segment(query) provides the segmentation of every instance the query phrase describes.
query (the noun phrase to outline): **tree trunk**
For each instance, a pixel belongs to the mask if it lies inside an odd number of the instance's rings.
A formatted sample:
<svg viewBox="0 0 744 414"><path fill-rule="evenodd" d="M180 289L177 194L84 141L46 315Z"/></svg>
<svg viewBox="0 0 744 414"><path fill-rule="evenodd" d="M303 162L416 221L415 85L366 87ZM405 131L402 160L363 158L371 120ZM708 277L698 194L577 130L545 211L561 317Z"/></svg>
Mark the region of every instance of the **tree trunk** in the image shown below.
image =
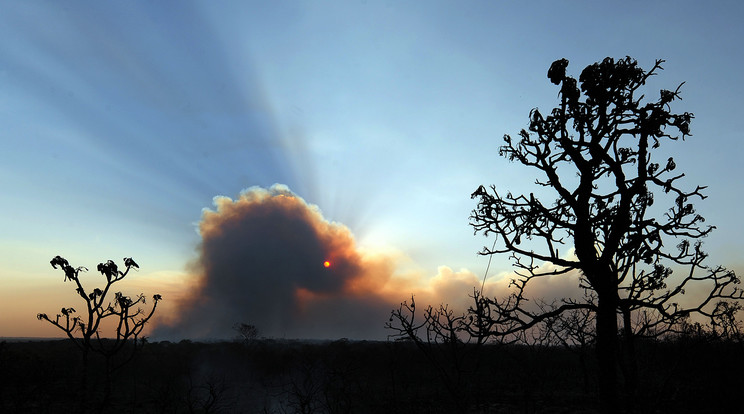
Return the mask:
<svg viewBox="0 0 744 414"><path fill-rule="evenodd" d="M596 349L599 372L599 394L600 412L606 414L618 413L617 384L617 318L616 314L617 298L616 291L603 291L597 290L598 296L597 331Z"/></svg>
<svg viewBox="0 0 744 414"><path fill-rule="evenodd" d="M627 404L629 409L631 409L635 401L636 392L638 388L638 373L635 346L635 340L632 327L631 313L630 310L624 307L623 312L623 371Z"/></svg>
<svg viewBox="0 0 744 414"><path fill-rule="evenodd" d="M88 396L88 384L89 356L88 349L84 347L83 351L82 362L82 370L81 383L79 389L80 394L79 397L78 402L80 406L78 412L83 413L87 412Z"/></svg>
<svg viewBox="0 0 744 414"><path fill-rule="evenodd" d="M105 362L105 376L104 393L104 397L99 410L102 413L106 411L110 403L111 391L112 356L113 355L106 355Z"/></svg>

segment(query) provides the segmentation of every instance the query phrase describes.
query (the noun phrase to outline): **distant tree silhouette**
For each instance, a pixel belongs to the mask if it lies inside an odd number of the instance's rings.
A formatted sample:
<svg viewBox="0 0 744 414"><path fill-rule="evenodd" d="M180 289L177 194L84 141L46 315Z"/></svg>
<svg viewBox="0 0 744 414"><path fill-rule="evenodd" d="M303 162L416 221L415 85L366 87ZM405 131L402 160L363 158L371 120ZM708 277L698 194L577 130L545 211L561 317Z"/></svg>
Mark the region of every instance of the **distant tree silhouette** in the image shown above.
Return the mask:
<svg viewBox="0 0 744 414"><path fill-rule="evenodd" d="M538 171L537 187L555 194L546 203L533 194L515 195L480 186L471 196L479 201L470 218L475 232L498 237L494 248L484 248L482 255L508 253L517 273L514 292L508 298L487 300L494 326L503 327L490 333L499 336L530 329L570 312L587 311L596 315L596 351L599 367L599 394L602 413L617 411L617 379L621 348L628 364L622 368L631 394L636 380L633 338L638 335L657 335L669 331L694 313L709 317L713 323L728 321L727 330L738 327L725 317L738 310L738 305L726 302L743 298L735 272L722 267L702 264L707 256L699 241L713 230L695 210L692 201L706 198L700 185L691 190L681 187L682 173L677 173L674 159L659 160L658 149L662 143L689 136L693 113L671 113L671 104L680 97L681 83L675 90L662 90L656 101L645 101L642 89L649 78L662 70L663 60L657 60L650 70L644 70L630 57L617 60L609 58L586 67L577 80L566 74L568 59L554 61L547 74L550 81L559 87L560 104L546 115L537 109L530 111L528 129L520 131L517 137L506 135L498 154ZM588 293L583 299L566 298L552 306L535 309L526 305L525 288L536 278L566 274L573 271L581 272L580 286ZM691 307L680 306L680 296L694 289L703 293L702 299ZM672 277L672 267L686 273L678 278ZM658 201L668 204L668 210L660 209Z"/></svg>
<svg viewBox="0 0 744 414"><path fill-rule="evenodd" d="M237 332L237 339L245 344L250 344L256 341L259 335L259 331L257 327L251 324L241 323L237 323L233 325L232 329Z"/></svg>
<svg viewBox="0 0 744 414"><path fill-rule="evenodd" d="M50 262L53 268L60 268L64 273L64 281L73 281L76 286L76 291L85 302L85 310L82 316L76 316L77 311L71 307L64 308L52 319L46 313L38 313L37 318L48 322L62 330L73 343L82 351L83 357L82 380L82 399L84 403L87 392L87 378L89 354L91 351L102 355L106 361L106 378L104 399L102 407L106 406L110 396L111 374L132 359L136 352L145 342L145 338L140 336L145 325L153 316L158 303L163 298L158 294L154 295L152 307L147 312L138 305L145 305L145 296L141 294L134 299L119 292L114 293L113 301L109 299L113 285L126 277L130 270L140 268L132 258L123 258L125 271L121 272L113 260L98 264L97 269L106 279L106 284L103 288L85 289L80 280L80 273L89 270L84 267L72 267L66 259L56 255ZM110 320L115 327L114 337L107 337L101 333L101 324ZM131 353L114 366L114 356L118 355L131 342Z"/></svg>

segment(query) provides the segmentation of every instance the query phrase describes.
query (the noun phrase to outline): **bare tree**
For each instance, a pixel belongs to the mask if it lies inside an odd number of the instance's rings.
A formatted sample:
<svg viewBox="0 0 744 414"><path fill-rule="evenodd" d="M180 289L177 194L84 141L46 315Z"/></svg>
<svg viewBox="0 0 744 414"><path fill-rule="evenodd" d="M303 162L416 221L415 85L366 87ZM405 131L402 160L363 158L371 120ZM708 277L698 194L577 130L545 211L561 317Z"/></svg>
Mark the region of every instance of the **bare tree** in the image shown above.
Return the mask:
<svg viewBox="0 0 744 414"><path fill-rule="evenodd" d="M89 353L92 351L105 357L106 363L106 380L103 407L107 404L110 396L111 374L132 359L136 352L146 341L141 335L143 328L153 315L158 303L162 298L160 294L153 295L153 304L148 312L140 307L147 301L142 293L134 299L119 292L114 293L113 301L109 296L113 285L125 278L131 269L139 269L137 263L131 258L123 258L125 271L121 272L113 260L98 264L97 269L106 279L106 285L102 288L86 290L80 280L80 273L89 270L84 267L72 267L64 257L56 256L50 262L53 268L60 268L65 274L64 281L73 281L76 286L76 292L85 302L85 313L81 316L76 316L77 311L71 307L63 308L53 319L44 313L38 313L37 318L48 322L62 330L67 336L81 351L83 355L82 380L82 402L87 395L87 377ZM113 338L101 334L102 324L109 320L114 327ZM114 356L120 354L127 344L131 344L131 352L121 361L114 366Z"/></svg>
<svg viewBox="0 0 744 414"><path fill-rule="evenodd" d="M235 323L232 328L238 334L236 339L242 342L247 345L255 342L259 335L259 331L257 327L251 324L241 323Z"/></svg>
<svg viewBox="0 0 744 414"><path fill-rule="evenodd" d="M467 313L457 313L447 305L427 306L419 316L415 300L413 296L391 312L390 320L384 325L395 333L389 336L394 339L413 342L431 365L450 396L453 411L466 412L472 402L471 397L479 397L468 392L472 388L471 377L479 368L480 347L486 343L492 330L497 329L495 320L488 314L490 310L479 291L474 290L472 297L473 304ZM518 339L517 335L498 336L499 343L514 342Z"/></svg>
<svg viewBox="0 0 744 414"><path fill-rule="evenodd" d="M479 201L470 218L475 232L496 236L498 242L492 249L484 248L482 254L509 254L518 276L513 294L507 298L489 300L494 315L514 325L505 331L493 331L495 335L512 334L514 330L527 329L569 311L586 310L596 314L596 354L598 358L600 407L603 412L616 412L619 339L633 341L632 315L646 313L656 331L664 331L695 312L711 318L722 310L715 302L742 299L739 281L734 272L720 266L707 266L700 240L713 230L695 210L691 201L705 199L702 186L684 190L673 157L662 161L656 153L662 143L689 136L692 113L671 113L671 104L680 97L681 83L675 90L661 90L657 101L644 101L642 90L648 79L662 70L663 60L657 60L649 71L643 70L630 56L619 60L608 58L584 68L578 80L566 75L567 59L553 62L548 72L549 81L560 86L560 104L546 115L537 109L530 111L528 130L521 130L516 138L505 135L500 155L536 170L541 177L536 180L537 187L554 194L547 203L533 195L516 195L481 186L471 195ZM551 309L537 310L527 308L524 290L531 281L547 276L564 275L572 271L582 272L580 286L593 294L585 299L566 299ZM684 307L679 304L680 296L693 289L707 293L694 307ZM655 197L671 204L665 212L654 205ZM687 269L680 279L671 278L673 267ZM618 319L622 320L623 334L619 333Z"/></svg>
<svg viewBox="0 0 744 414"><path fill-rule="evenodd" d="M195 381L194 374L189 370L187 387L184 400L188 413L201 413L205 414L227 412L234 408L233 403L228 397L229 385L225 378L224 374L220 375L213 373L204 376Z"/></svg>

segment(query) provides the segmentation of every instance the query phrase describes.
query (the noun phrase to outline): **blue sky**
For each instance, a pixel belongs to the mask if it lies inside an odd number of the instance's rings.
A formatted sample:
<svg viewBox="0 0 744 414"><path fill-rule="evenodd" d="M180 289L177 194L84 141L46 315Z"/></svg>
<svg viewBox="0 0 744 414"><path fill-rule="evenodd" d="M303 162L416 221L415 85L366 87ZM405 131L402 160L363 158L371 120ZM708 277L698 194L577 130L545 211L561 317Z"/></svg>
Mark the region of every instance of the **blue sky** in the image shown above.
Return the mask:
<svg viewBox="0 0 744 414"><path fill-rule="evenodd" d="M47 261L58 253L89 267L107 258L135 257L143 267L139 277L170 275L170 289L175 289L199 241L196 224L215 196L237 197L243 189L280 183L321 209L325 218L348 225L361 245L398 249L426 274L435 275L439 265L484 274L486 259L475 254L487 241L472 234L467 217L475 205L468 195L482 183L516 192L532 192L530 172L497 157L502 135L524 128L531 107L550 108L557 103L557 90L546 78L547 67L557 58L569 58L571 75L602 58L632 56L648 69L657 57L666 59L665 70L652 81L650 93L686 82L677 110L695 112L691 139L668 146L691 185L708 185L708 199L697 208L718 229L705 241L712 261L743 270L741 209L742 137L739 121L744 109L741 69L744 62L744 9L738 2L649 2L363 1L213 2L15 1L4 3L0 19L0 135L4 155L0 173L3 201L0 205L0 336L26 335L30 330L21 328L60 286ZM495 258L491 274L509 270L507 258Z"/></svg>

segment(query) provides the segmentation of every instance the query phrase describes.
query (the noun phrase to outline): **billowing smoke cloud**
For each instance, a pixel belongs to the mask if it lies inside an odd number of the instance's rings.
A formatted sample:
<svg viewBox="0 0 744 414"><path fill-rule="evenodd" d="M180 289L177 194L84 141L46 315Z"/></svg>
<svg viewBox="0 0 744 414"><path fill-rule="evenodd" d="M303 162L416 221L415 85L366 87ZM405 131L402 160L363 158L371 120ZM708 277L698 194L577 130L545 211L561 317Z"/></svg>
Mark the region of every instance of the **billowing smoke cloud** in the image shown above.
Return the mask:
<svg viewBox="0 0 744 414"><path fill-rule="evenodd" d="M383 328L391 310L414 294L418 304L449 303L453 309L465 310L474 287L480 288L483 280L467 269L456 271L441 265L436 276L430 277L400 253L359 248L350 230L342 224L327 221L316 206L309 204L282 185L275 185L269 189L252 188L243 192L236 201L223 196L215 199L215 210L204 210L199 229L202 238L197 257L190 269L196 279L185 296L177 300L176 309L152 335L164 338L228 338L235 335L231 328L237 322L256 325L262 334L270 337L384 339L389 332ZM491 296L507 295L508 277L495 277L485 285L485 293ZM578 282L561 277L549 290L562 291ZM547 292L533 292L541 296Z"/></svg>
<svg viewBox="0 0 744 414"><path fill-rule="evenodd" d="M357 248L351 231L343 225L325 220L317 207L309 204L281 184L268 189L252 188L242 193L236 201L223 196L215 199L215 210L205 210L199 228L202 239L193 268L197 281L190 294L180 302L178 314L171 327L160 327L156 335L191 337L224 337L232 335L231 326L238 322L254 324L266 335L277 337L336 337L340 335L358 337L380 337L384 335L383 323L391 305L376 294L390 279L394 266L385 255L366 253Z"/></svg>

